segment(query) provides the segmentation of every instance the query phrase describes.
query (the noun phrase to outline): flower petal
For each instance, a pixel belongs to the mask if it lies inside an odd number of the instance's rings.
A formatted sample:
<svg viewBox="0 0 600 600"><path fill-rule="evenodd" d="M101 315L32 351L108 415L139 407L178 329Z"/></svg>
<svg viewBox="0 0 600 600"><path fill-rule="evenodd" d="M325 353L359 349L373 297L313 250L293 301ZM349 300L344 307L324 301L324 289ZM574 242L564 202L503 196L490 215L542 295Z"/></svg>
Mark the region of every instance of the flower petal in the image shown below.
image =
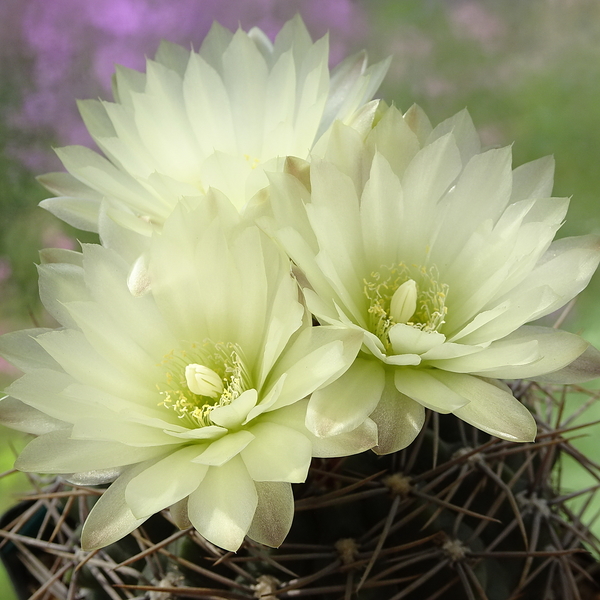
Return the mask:
<svg viewBox="0 0 600 600"><path fill-rule="evenodd" d="M199 533L211 542L229 551L237 551L250 527L258 502L256 487L240 457L235 457L221 467L211 467L201 484L188 498L188 511L190 520Z"/></svg>
<svg viewBox="0 0 600 600"><path fill-rule="evenodd" d="M241 452L241 456L252 479L256 481L280 481L294 483L305 482L312 455L312 448L309 439L297 431L265 420L251 427L250 432L254 435L254 439Z"/></svg>
<svg viewBox="0 0 600 600"><path fill-rule="evenodd" d="M282 482L255 482L258 499L258 504L250 527L247 533L248 537L259 543L276 548L282 544L291 527L294 513L294 503L291 484Z"/></svg>
<svg viewBox="0 0 600 600"><path fill-rule="evenodd" d="M589 381L600 377L600 352L594 347L590 345L583 353L570 364L563 368L556 371L539 376L535 376L535 380L543 383L560 384L577 384Z"/></svg>
<svg viewBox="0 0 600 600"><path fill-rule="evenodd" d="M188 512L188 497L186 497L174 504L170 508L170 513L173 520L177 527L181 530L186 529L192 525L189 519Z"/></svg>
<svg viewBox="0 0 600 600"><path fill-rule="evenodd" d="M389 371L386 375L386 384L380 401L370 417L376 424L378 429L378 440L377 445L373 447L373 451L379 455L388 454L402 449L412 443L421 430L425 420L425 412L423 406L402 393L398 392L395 386L393 373Z"/></svg>
<svg viewBox="0 0 600 600"><path fill-rule="evenodd" d="M146 468L146 464L140 464L126 471L107 489L94 506L84 524L81 535L82 550L90 551L107 546L119 540L144 523L147 517L139 519L135 517L129 508L125 499L125 490L130 481Z"/></svg>
<svg viewBox="0 0 600 600"><path fill-rule="evenodd" d="M6 396L0 400L0 423L15 430L37 435L42 435L58 429L63 429L68 427L67 423L49 416L38 410L29 406L19 400Z"/></svg>
<svg viewBox="0 0 600 600"><path fill-rule="evenodd" d="M517 400L513 396L508 387L495 380L454 373L440 372L438 378L456 393L468 400L468 404L452 411L455 415L474 426L495 436L512 441L534 441L537 429L535 421L530 412Z"/></svg>
<svg viewBox="0 0 600 600"><path fill-rule="evenodd" d="M309 402L306 419L306 425L311 432L320 437L335 435L351 431L360 425L372 413L380 399L385 383L385 373L383 365L378 361L366 359L358 357L348 371L338 379L328 386L313 393Z"/></svg>
<svg viewBox="0 0 600 600"><path fill-rule="evenodd" d="M377 425L371 418L367 418L363 423L351 431L327 437L318 437L309 433L310 438L312 442L313 456L323 458L335 458L357 454L373 448L378 442L378 436Z"/></svg>
<svg viewBox="0 0 600 600"><path fill-rule="evenodd" d="M444 343L445 336L437 332L427 332L403 323L397 323L390 328L389 333L389 337L395 354L422 354Z"/></svg>
<svg viewBox="0 0 600 600"><path fill-rule="evenodd" d="M279 398L274 404L274 408L280 408L303 398L307 396L315 390L333 381L349 368L361 347L363 335L357 331L322 326L306 328L287 349L281 360L274 368L269 379L277 378L279 373L285 373L286 377Z"/></svg>
<svg viewBox="0 0 600 600"><path fill-rule="evenodd" d="M210 413L210 418L212 422L219 426L226 428L233 428L240 425L245 420L249 413L256 405L258 397L256 389L251 389L245 391L229 405L220 406L213 409Z"/></svg>
<svg viewBox="0 0 600 600"><path fill-rule="evenodd" d="M165 446L151 447L134 447L115 442L71 440L69 430L58 430L43 435L32 440L21 453L14 464L17 469L29 472L50 473L69 473L84 472L128 465L156 457L165 454Z"/></svg>
<svg viewBox="0 0 600 600"><path fill-rule="evenodd" d="M574 361L585 352L590 344L579 336L552 328L532 326L523 326L505 338L494 343L480 354L483 356L497 347L506 353L505 360L505 366L498 362L496 366L490 366L486 369L471 368L469 372L487 377L507 379L533 378L562 369ZM518 359L519 349L534 342L536 346L536 360L529 363L525 361L521 363ZM467 363L470 357L466 357Z"/></svg>
<svg viewBox="0 0 600 600"><path fill-rule="evenodd" d="M460 407L464 405L469 401L452 390L437 376L442 372L435 369L419 369L406 367L395 370L395 385L397 390L428 408L441 413L453 412Z"/></svg>
<svg viewBox="0 0 600 600"><path fill-rule="evenodd" d="M226 463L242 451L254 439L254 435L248 431L242 430L234 433L229 433L221 438L212 442L202 454L193 459L193 462L219 467Z"/></svg>
<svg viewBox="0 0 600 600"><path fill-rule="evenodd" d="M144 518L156 513L186 497L198 487L208 471L208 466L192 462L202 451L203 446L193 445L178 450L151 465L133 478L127 485L125 492L125 499L134 516L138 518Z"/></svg>

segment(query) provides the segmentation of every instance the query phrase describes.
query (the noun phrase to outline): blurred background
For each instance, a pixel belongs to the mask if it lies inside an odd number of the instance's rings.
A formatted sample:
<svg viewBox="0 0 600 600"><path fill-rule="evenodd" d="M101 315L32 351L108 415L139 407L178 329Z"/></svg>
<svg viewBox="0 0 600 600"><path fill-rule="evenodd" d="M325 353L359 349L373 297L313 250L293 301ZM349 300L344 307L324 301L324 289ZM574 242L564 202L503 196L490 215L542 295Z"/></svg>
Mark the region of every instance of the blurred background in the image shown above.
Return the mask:
<svg viewBox="0 0 600 600"><path fill-rule="evenodd" d="M51 148L71 144L93 145L76 111L76 98L111 98L110 81L115 62L143 71L145 56L153 56L162 38L197 49L214 19L229 28L259 26L271 36L298 11L315 39L329 30L332 65L348 54L366 47L373 62L393 55L392 65L379 95L406 111L414 101L422 106L435 124L467 106L486 146L513 144L515 165L552 153L556 159L555 195L573 197L569 214L560 236L600 232L600 2L594 0L340 0L71 0L0 0L0 334L29 326L53 326L37 299L37 251L44 247L78 248L78 241L94 241L93 236L71 229L36 206L47 195L34 179L37 174L62 169ZM598 275L574 306L563 326L600 346L600 279ZM0 428L0 472L11 470L15 452L27 442L24 436ZM13 504L29 483L23 474L12 474L0 479L0 513ZM583 471L568 463L563 471L562 485L568 490L582 488L595 483ZM600 462L599 429L586 428L579 447ZM0 384L4 387L19 373L0 359ZM600 420L600 409L594 400L578 421ZM582 405L583 396L573 393L569 400L571 411ZM13 595L0 580L0 597L11 600ZM600 508L600 500L587 508L590 520Z"/></svg>

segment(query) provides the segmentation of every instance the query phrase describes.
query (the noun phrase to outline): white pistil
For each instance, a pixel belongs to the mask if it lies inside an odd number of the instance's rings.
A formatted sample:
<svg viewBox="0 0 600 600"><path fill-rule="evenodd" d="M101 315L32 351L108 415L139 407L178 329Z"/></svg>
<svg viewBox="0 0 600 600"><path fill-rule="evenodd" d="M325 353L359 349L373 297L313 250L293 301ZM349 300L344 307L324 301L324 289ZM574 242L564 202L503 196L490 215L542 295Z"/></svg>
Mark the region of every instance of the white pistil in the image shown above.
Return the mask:
<svg viewBox="0 0 600 600"><path fill-rule="evenodd" d="M213 370L203 365L193 363L186 366L185 371L185 377L188 388L193 394L213 398L218 398L223 393L224 389L223 382L220 376Z"/></svg>
<svg viewBox="0 0 600 600"><path fill-rule="evenodd" d="M395 323L407 323L415 313L417 306L418 291L416 282L412 279L408 279L395 291L391 299L390 306L390 315Z"/></svg>

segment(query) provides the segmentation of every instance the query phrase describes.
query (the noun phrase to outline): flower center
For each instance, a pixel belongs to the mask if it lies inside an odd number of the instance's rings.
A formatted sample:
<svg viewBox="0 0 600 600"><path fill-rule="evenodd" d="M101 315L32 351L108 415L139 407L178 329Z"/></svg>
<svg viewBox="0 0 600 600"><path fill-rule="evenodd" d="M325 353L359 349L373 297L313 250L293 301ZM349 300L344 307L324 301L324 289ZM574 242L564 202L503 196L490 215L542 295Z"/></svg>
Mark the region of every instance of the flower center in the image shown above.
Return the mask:
<svg viewBox="0 0 600 600"><path fill-rule="evenodd" d="M364 280L364 292L369 300L369 330L380 338L387 352L392 351L388 333L393 325L403 323L427 332L438 331L444 322L448 310L445 304L449 287L446 283L440 283L437 269L434 265L428 269L422 266L413 265L409 267L402 263L389 266L385 265L370 274L369 278Z"/></svg>
<svg viewBox="0 0 600 600"><path fill-rule="evenodd" d="M180 419L186 419L194 428L212 425L209 414L214 408L228 405L246 390L251 388L249 374L246 369L241 349L237 344L216 342L207 339L201 344L192 343L188 349L169 352L160 364L165 370L165 379L156 386L164 399L158 404L175 411Z"/></svg>

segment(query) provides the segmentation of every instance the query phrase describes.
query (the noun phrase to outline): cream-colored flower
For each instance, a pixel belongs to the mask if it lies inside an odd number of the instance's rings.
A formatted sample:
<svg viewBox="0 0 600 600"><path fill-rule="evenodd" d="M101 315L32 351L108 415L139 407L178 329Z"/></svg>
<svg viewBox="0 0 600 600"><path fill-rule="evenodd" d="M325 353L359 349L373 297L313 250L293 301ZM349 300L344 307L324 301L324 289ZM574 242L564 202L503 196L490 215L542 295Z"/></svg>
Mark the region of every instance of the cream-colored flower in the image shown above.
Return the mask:
<svg viewBox="0 0 600 600"><path fill-rule="evenodd" d="M479 139L465 110L433 129L420 109L414 107L404 115L392 106L364 142L349 127L336 126L324 159L310 162L310 180L284 173L272 175L271 204L276 223L263 221L273 230L308 282L304 292L309 309L322 323L363 332L364 348L351 369L328 389L315 392L310 401L306 422L313 432L322 436L350 431L369 416L379 424L379 453L390 452L409 444L422 426L424 406L442 413L450 412L489 433L511 440L532 440L536 432L534 419L499 379L536 378L545 374L557 381L600 375L597 352L578 336L548 328L524 325L563 306L586 286L600 259L600 243L597 236L574 237L551 242L567 211L568 199L552 198L553 161L548 157L511 170L511 147L481 151Z"/></svg>
<svg viewBox="0 0 600 600"><path fill-rule="evenodd" d="M149 235L154 227L161 225L177 203L206 192L211 186L220 190L242 211L254 194L269 183L264 172L281 169L286 155L307 158L311 148L336 119L352 122L359 128L369 128L377 103L368 104L387 70L388 60L367 68L365 53L350 56L330 72L327 35L313 44L300 16L286 23L273 44L259 28L232 33L215 23L198 53L164 42L153 60L148 60L146 74L118 67L114 81L115 102L88 100L79 104L85 124L107 158L78 145L56 150L69 174L54 173L41 177L42 184L60 197L45 200L42 205L60 218L81 229L97 231L100 207L104 201L107 214L125 227Z"/></svg>
<svg viewBox="0 0 600 600"><path fill-rule="evenodd" d="M40 269L40 291L46 308L65 327L57 330L31 330L5 335L0 341L1 353L26 373L8 389L9 396L0 403L0 420L9 426L40 435L27 446L17 460L17 467L26 471L64 473L75 482L100 483L115 480L94 507L83 528L82 543L86 550L103 546L121 538L158 511L168 507L182 527L192 523L204 537L227 550L237 550L245 535L273 547L282 543L294 516L291 483L304 481L312 456L340 456L365 450L376 444L376 424L367 420L361 428L329 440L319 440L304 427L308 394L333 381L351 365L363 338L355 332L312 326L298 298L297 284L290 274L288 258L255 226L243 227L235 209L216 193L209 194L192 213L178 206L149 246L148 272L153 279L152 293L137 298L130 294L126 282L129 266L115 251L96 245L85 246L82 253L58 253L69 262L44 264Z"/></svg>

